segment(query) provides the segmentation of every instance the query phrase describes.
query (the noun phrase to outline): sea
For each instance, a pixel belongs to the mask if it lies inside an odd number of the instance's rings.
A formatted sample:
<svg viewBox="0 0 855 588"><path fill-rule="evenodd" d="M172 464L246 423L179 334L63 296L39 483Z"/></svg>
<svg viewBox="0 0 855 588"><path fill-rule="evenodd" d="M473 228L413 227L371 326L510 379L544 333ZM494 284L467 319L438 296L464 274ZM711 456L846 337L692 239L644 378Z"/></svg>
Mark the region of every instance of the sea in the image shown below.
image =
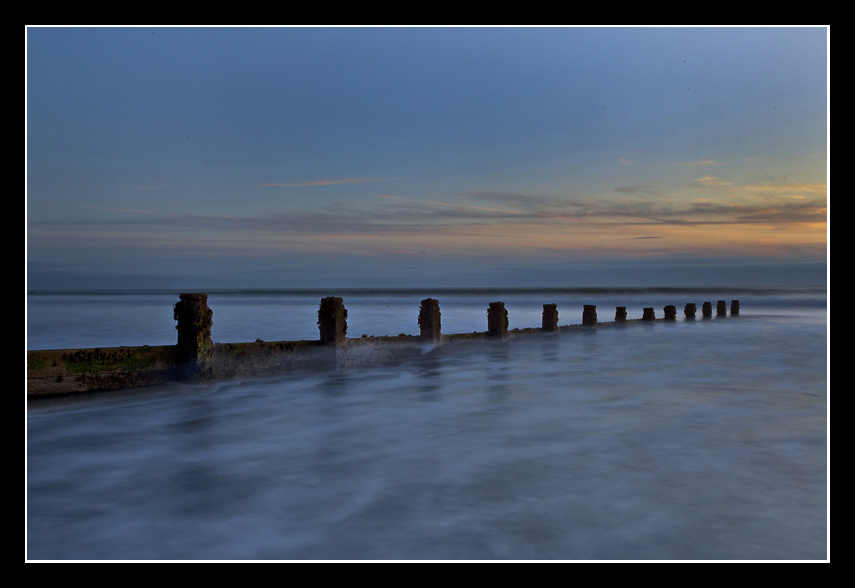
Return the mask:
<svg viewBox="0 0 855 588"><path fill-rule="evenodd" d="M596 305L599 323L614 321L615 306L626 306L629 319L641 318L645 306L662 318L664 305L676 305L679 319L524 336L423 346L416 355L395 359L368 353L365 361L263 377L198 384L189 383L25 401L26 443L25 547L27 560L414 561L664 561L757 560L827 561L829 557L829 344L827 288L821 287L328 290L208 290L215 342L317 340L317 310L322 296L341 296L348 311L348 337L418 334L419 302L428 297L439 299L443 334L485 331L489 302L505 301L510 328L540 327L543 304L558 304L559 325L580 324L583 305ZM27 293L26 346L28 350L176 344L172 307L180 291L156 291L56 291ZM740 315L701 319L701 303L740 300ZM685 303L698 305L695 321L682 316Z"/></svg>

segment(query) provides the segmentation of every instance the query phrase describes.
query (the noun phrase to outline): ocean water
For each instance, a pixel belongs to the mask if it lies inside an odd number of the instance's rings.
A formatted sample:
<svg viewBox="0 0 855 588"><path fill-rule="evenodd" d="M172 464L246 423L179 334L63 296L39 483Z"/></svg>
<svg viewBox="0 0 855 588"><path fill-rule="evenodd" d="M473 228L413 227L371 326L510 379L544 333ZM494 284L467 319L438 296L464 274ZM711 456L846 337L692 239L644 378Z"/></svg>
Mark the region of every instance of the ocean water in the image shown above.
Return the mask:
<svg viewBox="0 0 855 588"><path fill-rule="evenodd" d="M199 385L184 384L27 402L27 555L28 559L349 560L824 560L828 558L828 339L826 287L750 289L615 289L266 292L238 291L209 292L215 342L317 339L316 313L321 296L341 295L348 310L348 336L417 334L418 301L429 296L439 299L444 333L485 331L487 303L502 299L508 308L510 328L539 326L543 303L558 303L560 324L580 324L583 304L596 304L600 322L613 320L615 305L627 306L629 318L640 318L643 307L678 306L678 321L425 347L416 358ZM29 293L26 347L40 349L176 343L172 307L179 292ZM740 299L741 316L701 320L701 302ZM681 308L689 301L698 305L698 320L684 321Z"/></svg>

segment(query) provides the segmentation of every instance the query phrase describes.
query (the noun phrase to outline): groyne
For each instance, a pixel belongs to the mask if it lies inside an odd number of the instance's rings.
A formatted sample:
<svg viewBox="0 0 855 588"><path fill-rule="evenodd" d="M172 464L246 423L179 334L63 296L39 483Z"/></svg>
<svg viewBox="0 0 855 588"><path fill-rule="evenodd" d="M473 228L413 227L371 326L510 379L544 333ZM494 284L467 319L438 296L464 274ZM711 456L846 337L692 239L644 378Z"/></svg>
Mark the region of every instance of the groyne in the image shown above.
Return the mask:
<svg viewBox="0 0 855 588"><path fill-rule="evenodd" d="M542 326L509 329L508 313L503 302L490 302L487 309L487 330L482 332L442 334L439 300L429 298L422 300L418 315L419 335L347 338L347 310L341 297L321 298L317 321L320 336L316 340L230 343L212 342L213 312L204 293L183 293L173 307L173 318L176 322L177 340L175 345L42 350L27 351L27 394L29 398L153 386L179 381L199 382L270 375L308 368L330 368L421 354L425 346L472 340L505 340L513 337L564 333L576 330L588 330L677 320L676 306L668 305L663 308L664 318L656 318L654 308L644 308L643 319L627 319L626 306L616 306L614 322L598 321L596 305L583 305L581 324L559 325L559 312L556 304L543 304ZM696 304L690 303L684 306L685 320L695 320ZM716 317L727 317L726 301L717 301ZM712 302L703 302L703 318L712 319ZM739 300L732 300L730 307L731 316L739 316Z"/></svg>

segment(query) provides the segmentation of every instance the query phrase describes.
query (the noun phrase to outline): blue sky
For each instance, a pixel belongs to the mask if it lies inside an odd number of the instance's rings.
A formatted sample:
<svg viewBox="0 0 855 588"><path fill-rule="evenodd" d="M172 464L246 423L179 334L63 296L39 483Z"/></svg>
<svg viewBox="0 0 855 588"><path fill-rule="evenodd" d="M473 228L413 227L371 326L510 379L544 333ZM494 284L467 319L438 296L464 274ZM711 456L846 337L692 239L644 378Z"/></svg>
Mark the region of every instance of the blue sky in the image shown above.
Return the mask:
<svg viewBox="0 0 855 588"><path fill-rule="evenodd" d="M825 282L827 262L828 30L824 28L30 28L26 32L27 70L27 267L29 288L149 288L442 286L703 285Z"/></svg>

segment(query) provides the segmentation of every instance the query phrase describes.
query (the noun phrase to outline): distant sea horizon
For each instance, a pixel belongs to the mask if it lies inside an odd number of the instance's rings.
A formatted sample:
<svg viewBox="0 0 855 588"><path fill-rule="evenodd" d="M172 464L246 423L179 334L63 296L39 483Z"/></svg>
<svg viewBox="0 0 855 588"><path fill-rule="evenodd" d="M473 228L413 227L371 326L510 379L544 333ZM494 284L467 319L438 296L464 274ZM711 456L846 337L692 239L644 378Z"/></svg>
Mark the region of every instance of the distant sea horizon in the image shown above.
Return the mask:
<svg viewBox="0 0 855 588"><path fill-rule="evenodd" d="M490 292L523 293L537 292L554 293L574 292L595 294L620 292L635 293L648 291L681 293L682 292L739 292L756 293L765 291L772 292L779 290L804 290L828 289L828 284L781 284L779 285L745 286L710 285L704 286L577 286L567 287L545 286L456 286L436 287L432 286L380 287L310 287L292 288L270 287L222 288L86 288L27 289L27 295L76 294L121 294L125 293L160 294L179 292L198 292L224 294L232 293L249 294L291 293L300 295L321 294L329 292L337 292L359 294L370 294L374 292L396 292L404 294L417 294L421 292L452 293L469 292L478 294Z"/></svg>

